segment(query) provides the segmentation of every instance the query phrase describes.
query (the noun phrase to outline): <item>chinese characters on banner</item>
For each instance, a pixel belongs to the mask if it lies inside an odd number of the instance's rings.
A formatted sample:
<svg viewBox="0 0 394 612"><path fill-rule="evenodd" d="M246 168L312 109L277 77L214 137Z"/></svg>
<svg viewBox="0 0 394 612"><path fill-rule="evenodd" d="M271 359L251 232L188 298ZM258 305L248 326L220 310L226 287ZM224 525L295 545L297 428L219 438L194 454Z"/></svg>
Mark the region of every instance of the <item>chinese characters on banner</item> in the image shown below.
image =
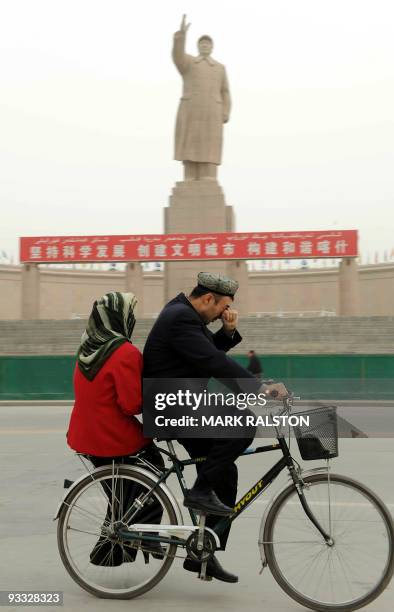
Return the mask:
<svg viewBox="0 0 394 612"><path fill-rule="evenodd" d="M327 231L277 232L152 235L88 236L20 237L20 262L60 263L114 261L159 261L229 259L288 259L357 257L357 230L335 230Z"/></svg>

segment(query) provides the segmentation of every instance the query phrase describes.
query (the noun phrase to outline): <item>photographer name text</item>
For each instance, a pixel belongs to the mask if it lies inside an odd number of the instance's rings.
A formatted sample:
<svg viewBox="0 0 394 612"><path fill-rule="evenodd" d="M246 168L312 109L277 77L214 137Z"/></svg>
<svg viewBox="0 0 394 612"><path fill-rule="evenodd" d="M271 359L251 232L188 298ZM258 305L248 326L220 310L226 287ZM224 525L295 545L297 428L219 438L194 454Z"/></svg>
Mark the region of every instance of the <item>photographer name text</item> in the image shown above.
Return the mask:
<svg viewBox="0 0 394 612"><path fill-rule="evenodd" d="M256 427L260 426L265 427L280 427L287 426L298 427L300 426L309 427L309 416L286 415L282 416L275 415L273 416L262 416L246 414L228 415L193 416L185 415L176 418L166 417L163 415L156 416L154 422L157 427Z"/></svg>

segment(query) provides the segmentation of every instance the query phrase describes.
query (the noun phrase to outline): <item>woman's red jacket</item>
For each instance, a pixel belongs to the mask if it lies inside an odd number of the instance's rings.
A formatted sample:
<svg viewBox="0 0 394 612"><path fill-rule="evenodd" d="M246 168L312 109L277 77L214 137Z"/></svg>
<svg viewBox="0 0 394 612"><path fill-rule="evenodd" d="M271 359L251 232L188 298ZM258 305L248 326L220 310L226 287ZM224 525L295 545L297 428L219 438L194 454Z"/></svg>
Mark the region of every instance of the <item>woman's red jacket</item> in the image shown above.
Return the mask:
<svg viewBox="0 0 394 612"><path fill-rule="evenodd" d="M104 457L125 455L134 453L151 442L151 439L143 437L142 424L133 416L141 413L142 403L142 355L138 349L129 342L125 342L113 352L91 382L85 377L76 365L74 372L74 384L75 400L67 434L67 443L74 451Z"/></svg>

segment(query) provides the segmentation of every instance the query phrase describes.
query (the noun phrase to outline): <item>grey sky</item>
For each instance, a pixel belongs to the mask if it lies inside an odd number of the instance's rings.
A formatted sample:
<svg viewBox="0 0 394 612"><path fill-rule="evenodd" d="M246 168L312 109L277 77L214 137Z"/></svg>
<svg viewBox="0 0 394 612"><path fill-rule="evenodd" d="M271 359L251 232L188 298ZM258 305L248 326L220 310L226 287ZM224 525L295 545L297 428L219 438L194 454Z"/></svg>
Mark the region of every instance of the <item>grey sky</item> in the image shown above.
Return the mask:
<svg viewBox="0 0 394 612"><path fill-rule="evenodd" d="M192 24L188 36L188 52L195 54L197 38L205 32L213 36L215 44L213 56L226 65L233 101L232 117L225 127L224 161L218 174L228 202L236 207L237 231L359 228L362 253L394 249L394 6L391 0L297 0L255 1L183 0L134 2L130 0L1 0L0 13L0 249L16 255L18 235L159 233L163 231L162 212L175 181L181 179L181 164L172 160L174 122L182 82L170 58L172 35L185 11Z"/></svg>

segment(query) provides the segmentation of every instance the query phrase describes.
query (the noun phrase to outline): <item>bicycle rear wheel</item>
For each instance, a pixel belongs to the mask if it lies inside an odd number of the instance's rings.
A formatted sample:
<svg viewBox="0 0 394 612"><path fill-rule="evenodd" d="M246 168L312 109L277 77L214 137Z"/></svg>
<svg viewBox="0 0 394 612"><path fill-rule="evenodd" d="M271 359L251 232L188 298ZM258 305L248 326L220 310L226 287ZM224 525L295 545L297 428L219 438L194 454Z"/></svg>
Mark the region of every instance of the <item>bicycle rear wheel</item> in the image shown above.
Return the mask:
<svg viewBox="0 0 394 612"><path fill-rule="evenodd" d="M320 611L352 611L372 602L387 586L393 573L393 546L394 538L392 518L387 508L376 495L363 485L349 478L337 475L317 474L305 478L304 495L313 513L322 527L332 537L333 545L329 545L306 515L301 505L294 484L289 485L277 498L268 514L264 530L262 543L268 565L276 581L289 596L306 607Z"/></svg>
<svg viewBox="0 0 394 612"><path fill-rule="evenodd" d="M159 487L149 495L147 495L155 481L129 467L116 465L114 472L111 467L93 472L79 483L70 493L59 514L58 531L58 547L63 564L70 575L81 587L98 597L116 599L129 599L141 595L156 585L165 575L172 564L177 547L173 544L156 544L156 549L150 549L148 544L141 544L140 540L126 542L116 535L116 530L113 526L120 525L133 500L138 499L130 521L126 515L125 523L153 523L158 525L158 532L161 524L174 525L178 524L177 517L174 507L164 490Z"/></svg>

